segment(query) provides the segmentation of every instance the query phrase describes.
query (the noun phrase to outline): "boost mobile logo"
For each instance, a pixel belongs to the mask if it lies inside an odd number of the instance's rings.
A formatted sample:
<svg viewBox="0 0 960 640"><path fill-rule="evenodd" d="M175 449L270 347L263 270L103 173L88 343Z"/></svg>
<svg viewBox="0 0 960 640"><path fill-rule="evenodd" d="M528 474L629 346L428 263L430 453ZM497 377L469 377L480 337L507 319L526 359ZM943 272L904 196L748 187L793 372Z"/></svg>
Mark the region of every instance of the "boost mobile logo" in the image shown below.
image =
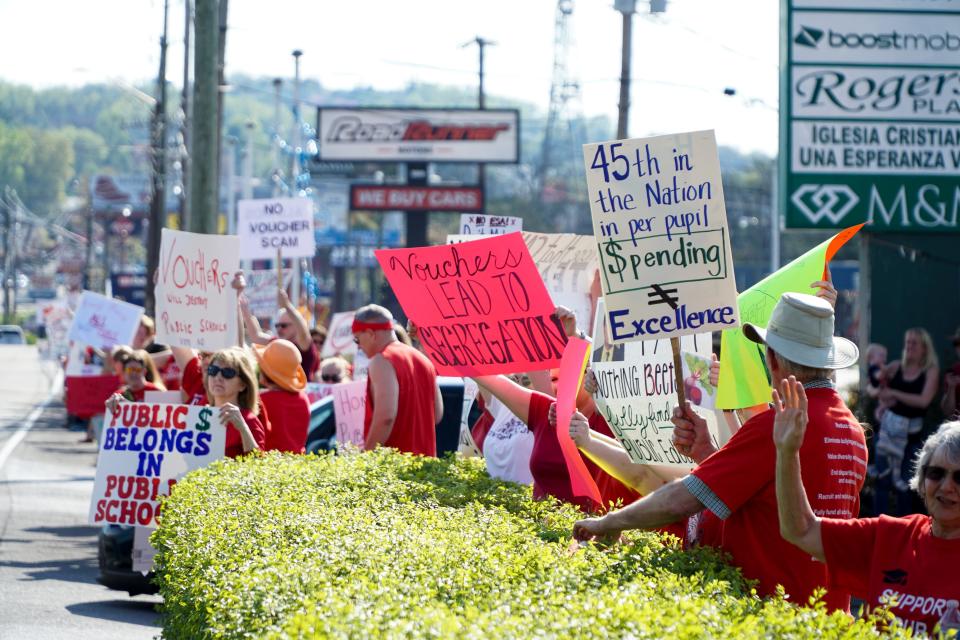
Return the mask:
<svg viewBox="0 0 960 640"><path fill-rule="evenodd" d="M806 184L799 187L792 195L791 201L811 222L815 224L825 217L836 225L859 202L859 198L848 185L830 185Z"/></svg>
<svg viewBox="0 0 960 640"><path fill-rule="evenodd" d="M801 26L799 31L793 40L796 44L812 48L816 48L819 42L822 38L824 34L823 30L813 28L804 26Z"/></svg>

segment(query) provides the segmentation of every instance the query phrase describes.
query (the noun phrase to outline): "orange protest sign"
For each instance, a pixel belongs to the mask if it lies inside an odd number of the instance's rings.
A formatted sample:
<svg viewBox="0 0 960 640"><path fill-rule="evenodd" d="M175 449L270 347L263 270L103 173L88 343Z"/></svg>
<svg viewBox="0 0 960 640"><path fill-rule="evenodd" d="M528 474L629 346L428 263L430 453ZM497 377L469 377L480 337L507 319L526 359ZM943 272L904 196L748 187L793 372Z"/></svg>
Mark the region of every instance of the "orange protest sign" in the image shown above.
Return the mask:
<svg viewBox="0 0 960 640"><path fill-rule="evenodd" d="M566 343L566 337L558 320L553 316L554 306L520 233L514 233L452 245L376 251L375 255L406 314L417 325L420 342L441 375L473 376L541 370L558 366Z"/></svg>

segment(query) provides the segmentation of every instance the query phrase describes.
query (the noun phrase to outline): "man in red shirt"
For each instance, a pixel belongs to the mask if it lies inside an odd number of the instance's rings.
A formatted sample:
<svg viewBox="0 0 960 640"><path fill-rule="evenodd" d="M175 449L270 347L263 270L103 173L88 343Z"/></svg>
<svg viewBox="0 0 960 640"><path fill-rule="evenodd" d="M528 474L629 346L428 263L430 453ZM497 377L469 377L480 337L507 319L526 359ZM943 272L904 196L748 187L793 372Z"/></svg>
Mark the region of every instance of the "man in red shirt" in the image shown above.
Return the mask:
<svg viewBox="0 0 960 640"><path fill-rule="evenodd" d="M398 341L393 328L393 316L388 310L378 305L368 305L357 310L352 327L355 342L370 360L368 374L364 429L365 450L372 450L381 445L420 455L436 456L436 427L443 415L443 403L434 366L421 352Z"/></svg>
<svg viewBox="0 0 960 640"><path fill-rule="evenodd" d="M723 447L705 459L690 475L662 487L622 510L575 523L574 534L579 540L618 534L624 529L661 527L707 509L723 521L719 547L728 552L747 578L757 580L760 596L772 595L781 584L794 602L805 603L815 589L829 585L825 567L780 537L775 485L776 452L772 436L774 413L771 408L749 420ZM867 455L863 430L835 390L831 377L832 370L844 368L856 362L858 350L850 341L833 336L834 315L829 303L815 296L785 292L774 309L766 330L744 323L743 332L747 338L766 345L766 363L775 386L792 375L804 385L809 401L808 437L799 453L805 469L811 470L803 479L809 501L819 515L840 518L854 518L859 510L859 493L865 477ZM849 594L839 590L828 592L825 600L830 609L849 609ZM687 405L686 418L677 420L686 428L705 433L706 426Z"/></svg>

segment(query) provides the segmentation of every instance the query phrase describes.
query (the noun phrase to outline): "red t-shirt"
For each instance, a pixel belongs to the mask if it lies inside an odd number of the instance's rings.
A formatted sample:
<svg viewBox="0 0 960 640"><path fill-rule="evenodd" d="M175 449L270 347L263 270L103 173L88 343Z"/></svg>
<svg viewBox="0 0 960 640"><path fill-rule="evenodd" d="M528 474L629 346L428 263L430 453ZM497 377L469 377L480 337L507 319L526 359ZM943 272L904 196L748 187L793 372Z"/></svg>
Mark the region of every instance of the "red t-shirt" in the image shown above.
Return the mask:
<svg viewBox="0 0 960 640"><path fill-rule="evenodd" d="M119 394L129 401L138 402L143 402L145 393L147 391L159 391L163 389L149 382L145 382L144 387L141 389L136 391L129 389L129 387L125 385L119 388L115 393Z"/></svg>
<svg viewBox="0 0 960 640"><path fill-rule="evenodd" d="M495 421L494 417L487 409L481 395L477 395L477 402L482 412L471 428L471 436L480 452L483 453L483 444L490 429Z"/></svg>
<svg viewBox="0 0 960 640"><path fill-rule="evenodd" d="M389 436L383 445L405 452L421 455L436 456L436 371L433 364L419 351L398 341L391 343L380 353L392 366L397 378L399 392L396 418ZM374 408L370 379L368 377L364 426L364 437L368 437Z"/></svg>
<svg viewBox="0 0 960 640"><path fill-rule="evenodd" d="M944 613L947 601L960 599L960 539L935 538L931 531L931 518L923 514L914 514L903 518L895 518L883 515L878 518L840 520L829 518L821 519L821 534L831 584L864 599L869 607L876 607L884 600L896 598L900 604L891 608L892 613L916 634L922 632L930 634Z"/></svg>
<svg viewBox="0 0 960 640"><path fill-rule="evenodd" d="M186 395L188 399L187 404L202 406L209 404L205 388L203 382L203 376L199 357L194 357L186 365L182 373L181 383L180 388Z"/></svg>
<svg viewBox="0 0 960 640"><path fill-rule="evenodd" d="M530 458L530 470L533 477L533 499L540 500L550 495L561 501L575 505L585 512L597 512L601 506L588 496L574 496L572 484L555 427L550 426L548 422L548 410L555 400L550 396L537 392L531 392L528 411L528 428L534 433L534 442Z"/></svg>
<svg viewBox="0 0 960 640"><path fill-rule="evenodd" d="M309 400L304 392L291 392L283 390L265 389L260 392L261 407L265 407L268 417L264 450L269 451L273 450L304 454L310 415Z"/></svg>
<svg viewBox="0 0 960 640"><path fill-rule="evenodd" d="M167 390L173 391L180 389L181 372L179 367L176 362L175 358L171 355L167 359L162 367L159 367L158 371L162 379Z"/></svg>
<svg viewBox="0 0 960 640"><path fill-rule="evenodd" d="M234 458L244 454L242 438L239 431L233 426L228 424L226 427L225 457ZM244 420L250 429L255 441L260 448L264 449L266 440L265 429L262 423L257 416L247 409L241 408L241 414Z"/></svg>
<svg viewBox="0 0 960 640"><path fill-rule="evenodd" d="M775 411L771 409L747 421L728 443L701 463L691 474L710 488L723 505L704 505L724 520L720 547L732 555L733 563L742 568L745 577L759 581L758 591L762 597L774 594L776 585L782 584L793 602L806 603L814 588L827 586L826 567L780 537L775 484L775 466L776 450L771 436ZM807 389L809 422L800 455L805 490L813 510L821 517L853 518L859 513L859 494L865 478L867 452L862 428L834 390L823 388ZM849 610L849 593L835 589L827 594L825 601L829 609Z"/></svg>

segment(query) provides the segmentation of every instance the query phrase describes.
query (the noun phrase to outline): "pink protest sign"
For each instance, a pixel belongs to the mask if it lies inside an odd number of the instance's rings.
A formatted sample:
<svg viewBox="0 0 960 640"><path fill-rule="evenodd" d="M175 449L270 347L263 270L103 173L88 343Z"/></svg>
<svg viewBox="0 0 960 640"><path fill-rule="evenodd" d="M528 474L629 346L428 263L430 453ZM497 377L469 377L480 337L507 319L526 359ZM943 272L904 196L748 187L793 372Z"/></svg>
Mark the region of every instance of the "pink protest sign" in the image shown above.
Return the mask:
<svg viewBox="0 0 960 640"><path fill-rule="evenodd" d="M577 338L570 338L562 355L558 383L556 406L556 423L557 435L569 476L574 495L578 497L589 497L599 504L603 502L599 490L575 444L569 434L569 426L575 407L576 397L580 387L585 367L589 357L590 345L588 341Z"/></svg>
<svg viewBox="0 0 960 640"><path fill-rule="evenodd" d="M408 317L417 325L421 345L441 375L472 376L540 370L558 366L567 338L553 314L554 306L519 232L452 245L376 251L375 255Z"/></svg>

